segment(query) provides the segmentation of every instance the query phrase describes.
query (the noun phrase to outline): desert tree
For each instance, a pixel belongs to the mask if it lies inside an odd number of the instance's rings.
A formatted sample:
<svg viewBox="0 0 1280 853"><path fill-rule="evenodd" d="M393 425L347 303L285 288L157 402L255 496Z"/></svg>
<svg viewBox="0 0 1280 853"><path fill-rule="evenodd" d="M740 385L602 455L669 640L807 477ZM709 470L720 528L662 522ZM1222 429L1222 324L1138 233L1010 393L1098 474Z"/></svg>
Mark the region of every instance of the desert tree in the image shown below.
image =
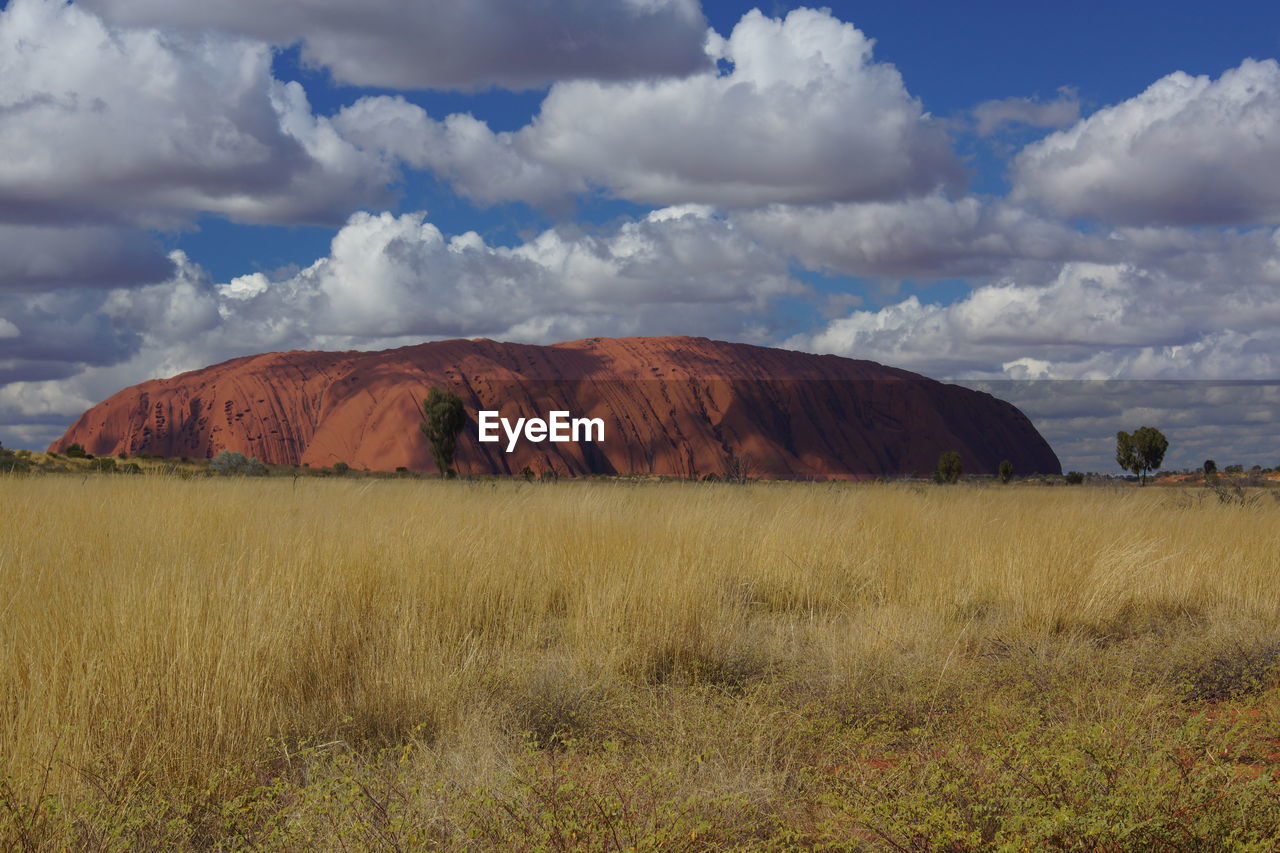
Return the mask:
<svg viewBox="0 0 1280 853"><path fill-rule="evenodd" d="M725 481L732 483L746 483L754 476L754 461L751 455L744 452L740 453L730 450L725 459L723 471Z"/></svg>
<svg viewBox="0 0 1280 853"><path fill-rule="evenodd" d="M462 401L459 397L448 390L432 387L421 405L422 422L418 425L420 430L429 443L435 463L442 477L451 478L456 475L452 466L456 450L458 436L466 424L466 412Z"/></svg>
<svg viewBox="0 0 1280 853"><path fill-rule="evenodd" d="M1218 471L1218 467L1215 461L1211 459L1206 459L1203 465L1203 471L1205 475L1211 477L1216 475Z"/></svg>
<svg viewBox="0 0 1280 853"><path fill-rule="evenodd" d="M937 467L934 477L937 483L952 484L957 482L963 470L961 455L956 451L943 451L939 457Z"/></svg>
<svg viewBox="0 0 1280 853"><path fill-rule="evenodd" d="M1001 462L998 469L999 482L1007 484L1012 478L1014 471L1011 461L1006 459Z"/></svg>
<svg viewBox="0 0 1280 853"><path fill-rule="evenodd" d="M1143 425L1131 434L1121 431L1117 433L1116 446L1116 461L1123 470L1130 471L1139 476L1141 484L1145 484L1147 473L1158 469L1162 463L1169 444L1167 439L1159 429Z"/></svg>

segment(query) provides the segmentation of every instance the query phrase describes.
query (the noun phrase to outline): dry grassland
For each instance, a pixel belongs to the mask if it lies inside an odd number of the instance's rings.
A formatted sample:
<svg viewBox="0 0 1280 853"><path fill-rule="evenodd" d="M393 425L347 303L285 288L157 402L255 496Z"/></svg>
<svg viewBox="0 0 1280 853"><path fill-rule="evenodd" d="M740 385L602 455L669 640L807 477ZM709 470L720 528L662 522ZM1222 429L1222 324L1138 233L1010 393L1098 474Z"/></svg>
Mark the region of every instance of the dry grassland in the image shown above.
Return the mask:
<svg viewBox="0 0 1280 853"><path fill-rule="evenodd" d="M1280 844L1280 500L1224 505L1202 491L1164 489L604 482L537 484L367 480L0 476L0 849L579 849L1168 850L1276 849Z"/></svg>

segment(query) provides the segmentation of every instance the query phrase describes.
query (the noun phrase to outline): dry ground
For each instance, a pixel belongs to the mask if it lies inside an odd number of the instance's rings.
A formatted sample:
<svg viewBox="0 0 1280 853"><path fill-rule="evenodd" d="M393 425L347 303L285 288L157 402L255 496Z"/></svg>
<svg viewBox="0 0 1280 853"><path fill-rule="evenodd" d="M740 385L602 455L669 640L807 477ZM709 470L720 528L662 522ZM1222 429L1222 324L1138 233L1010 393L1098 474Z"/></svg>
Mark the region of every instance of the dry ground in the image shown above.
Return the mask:
<svg viewBox="0 0 1280 853"><path fill-rule="evenodd" d="M1280 846L1280 500L1219 501L1207 490L782 484L483 483L275 478L192 480L152 476L0 476L0 849L470 849L1273 850Z"/></svg>

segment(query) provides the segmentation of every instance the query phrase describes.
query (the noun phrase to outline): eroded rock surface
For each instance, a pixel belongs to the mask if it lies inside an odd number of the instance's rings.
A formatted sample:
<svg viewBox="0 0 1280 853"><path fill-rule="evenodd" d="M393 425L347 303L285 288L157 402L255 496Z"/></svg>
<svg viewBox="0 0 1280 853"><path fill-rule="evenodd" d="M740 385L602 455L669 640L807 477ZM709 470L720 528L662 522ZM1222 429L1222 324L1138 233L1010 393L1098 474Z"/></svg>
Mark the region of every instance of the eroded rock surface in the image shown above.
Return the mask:
<svg viewBox="0 0 1280 853"><path fill-rule="evenodd" d="M941 450L959 450L968 473L994 473L1002 459L1010 459L1018 473L1060 473L1054 452L1020 411L995 397L871 362L687 337L587 339L541 347L482 340L449 340L378 352L290 352L247 357L125 389L85 413L50 450L62 451L75 441L96 455L151 453L167 456L209 457L224 449L240 451L269 463L326 466L342 460L355 468L435 470L429 450L419 432L418 404L432 385L446 386L463 399L473 420L460 439L456 468L463 473L514 474L528 468L571 475L651 473L686 477L740 471L754 476L792 478L840 478L932 472ZM476 440L475 412L482 409L500 410L505 417L544 416L555 408L606 421L605 441L584 444L520 443L514 452Z"/></svg>

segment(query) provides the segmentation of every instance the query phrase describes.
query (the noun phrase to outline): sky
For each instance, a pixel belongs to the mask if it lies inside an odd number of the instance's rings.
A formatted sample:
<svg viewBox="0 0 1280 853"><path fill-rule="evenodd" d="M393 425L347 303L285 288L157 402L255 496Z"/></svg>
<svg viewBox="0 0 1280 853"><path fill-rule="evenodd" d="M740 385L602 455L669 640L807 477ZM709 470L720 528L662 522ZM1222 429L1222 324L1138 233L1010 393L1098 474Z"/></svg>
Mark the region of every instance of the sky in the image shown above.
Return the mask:
<svg viewBox="0 0 1280 853"><path fill-rule="evenodd" d="M688 334L868 359L993 391L1026 410L1069 468L1114 472L1114 431L1154 424L1171 438L1167 466L1280 463L1280 6L1186 3L832 3L825 7L674 0L306 0L266 5L258 0L12 0L0 4L0 443L42 449L87 408L126 386L248 354L291 349L378 349L458 336L541 343L595 336Z"/></svg>

